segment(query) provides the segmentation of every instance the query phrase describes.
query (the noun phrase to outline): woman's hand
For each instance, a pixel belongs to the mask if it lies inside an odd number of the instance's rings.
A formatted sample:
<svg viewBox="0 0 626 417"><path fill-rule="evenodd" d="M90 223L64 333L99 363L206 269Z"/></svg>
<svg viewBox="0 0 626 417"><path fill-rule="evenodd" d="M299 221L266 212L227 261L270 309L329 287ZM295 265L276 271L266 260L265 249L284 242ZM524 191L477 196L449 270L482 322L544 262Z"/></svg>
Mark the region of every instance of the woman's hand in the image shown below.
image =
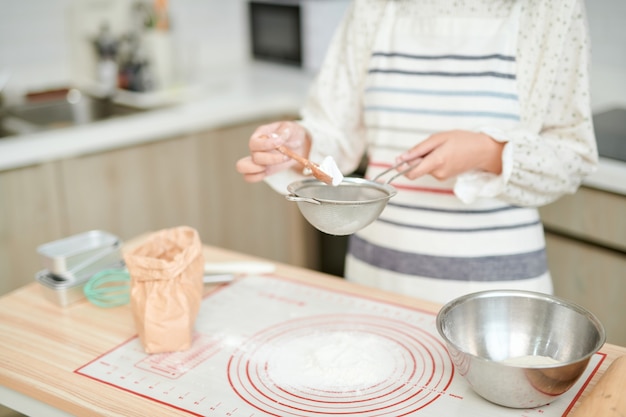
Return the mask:
<svg viewBox="0 0 626 417"><path fill-rule="evenodd" d="M428 174L439 180L446 180L472 170L480 170L500 175L502 168L502 153L505 143L499 142L484 133L457 130L435 133L397 158L397 162L406 161L422 158L421 162L414 168L405 174L407 178L414 179ZM399 167L398 172L409 167L413 162L408 162Z"/></svg>
<svg viewBox="0 0 626 417"><path fill-rule="evenodd" d="M276 150L278 146L283 145L289 147L297 153L307 158L309 153L311 140L307 132L300 124L289 121L282 121L260 126L256 129L249 140L250 155L239 160L236 164L237 171L242 174L246 182L257 182L274 173L296 166L296 162Z"/></svg>

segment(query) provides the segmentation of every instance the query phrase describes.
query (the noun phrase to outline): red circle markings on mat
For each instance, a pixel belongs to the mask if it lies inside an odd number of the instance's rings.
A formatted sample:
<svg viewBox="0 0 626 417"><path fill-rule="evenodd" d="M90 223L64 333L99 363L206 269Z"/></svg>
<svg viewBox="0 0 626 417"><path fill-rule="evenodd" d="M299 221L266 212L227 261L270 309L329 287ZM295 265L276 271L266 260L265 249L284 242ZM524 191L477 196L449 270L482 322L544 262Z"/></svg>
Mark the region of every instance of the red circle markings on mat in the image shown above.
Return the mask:
<svg viewBox="0 0 626 417"><path fill-rule="evenodd" d="M425 407L440 398L452 381L454 370L452 363L442 342L425 330L405 322L380 316L360 314L347 314L340 316L321 315L286 321L262 330L251 337L233 353L228 363L228 377L231 387L244 402L265 413L282 417L321 415L397 416L409 414ZM284 352L286 348L318 338L333 337L341 333L349 333L360 340L372 340L384 347L385 360L390 366L365 385L356 387L313 386L308 382L285 384L278 378L283 362L276 352ZM289 369L295 373L299 369Z"/></svg>

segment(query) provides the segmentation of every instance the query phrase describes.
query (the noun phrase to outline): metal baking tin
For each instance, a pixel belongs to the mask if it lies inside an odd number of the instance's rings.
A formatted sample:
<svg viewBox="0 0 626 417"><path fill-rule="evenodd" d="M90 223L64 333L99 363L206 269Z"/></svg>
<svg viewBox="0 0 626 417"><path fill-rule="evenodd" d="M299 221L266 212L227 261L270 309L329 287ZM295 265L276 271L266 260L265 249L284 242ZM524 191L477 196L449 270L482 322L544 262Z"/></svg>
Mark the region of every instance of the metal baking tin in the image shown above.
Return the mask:
<svg viewBox="0 0 626 417"><path fill-rule="evenodd" d="M36 281L41 285L45 298L61 307L65 307L75 302L85 298L83 288L93 274L89 275L84 275L74 280L67 280L62 276L53 274L46 270L42 270L35 274ZM100 269L113 269L122 268L124 265L123 261L119 260L115 262L111 263Z"/></svg>
<svg viewBox="0 0 626 417"><path fill-rule="evenodd" d="M124 266L121 250L121 241L118 237L104 231L94 230L44 244L38 247L37 251L41 258L44 269L35 274L35 278L42 286L45 297L51 301L61 306L65 306L84 298L83 288L87 281L96 273L102 270L112 268L119 268Z"/></svg>
<svg viewBox="0 0 626 417"><path fill-rule="evenodd" d="M94 268L98 268L97 264L101 264L113 254L118 253L121 246L121 240L116 236L106 232L98 230L90 231L47 243L39 246L37 250L40 256L43 267L51 273L57 275L62 276L69 280L77 279Z"/></svg>
<svg viewBox="0 0 626 417"><path fill-rule="evenodd" d="M41 284L45 298L54 303L64 307L74 302L84 298L83 288L86 282L76 282L78 281L71 282L58 277L50 273L46 270L42 270L37 273L35 277L37 281Z"/></svg>

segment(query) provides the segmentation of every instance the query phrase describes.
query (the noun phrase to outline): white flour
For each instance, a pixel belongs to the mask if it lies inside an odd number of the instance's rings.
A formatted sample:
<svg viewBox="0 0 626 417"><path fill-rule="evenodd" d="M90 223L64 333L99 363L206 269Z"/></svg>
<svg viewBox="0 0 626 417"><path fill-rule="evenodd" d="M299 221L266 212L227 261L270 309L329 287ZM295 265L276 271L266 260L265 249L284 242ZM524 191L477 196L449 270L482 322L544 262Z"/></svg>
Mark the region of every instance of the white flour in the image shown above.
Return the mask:
<svg viewBox="0 0 626 417"><path fill-rule="evenodd" d="M320 165L320 169L325 173L332 177L332 185L335 186L339 185L343 180L344 177L332 156L326 156Z"/></svg>
<svg viewBox="0 0 626 417"><path fill-rule="evenodd" d="M532 366L551 365L560 363L561 362L548 356L534 355L529 355L525 356L521 356L508 358L500 362L505 364L521 366Z"/></svg>
<svg viewBox="0 0 626 417"><path fill-rule="evenodd" d="M355 332L337 332L317 333L295 339L276 347L268 364L268 374L276 385L317 389L319 390L346 391L370 387L387 379L395 368L393 349L398 349L395 345L384 339L371 334Z"/></svg>

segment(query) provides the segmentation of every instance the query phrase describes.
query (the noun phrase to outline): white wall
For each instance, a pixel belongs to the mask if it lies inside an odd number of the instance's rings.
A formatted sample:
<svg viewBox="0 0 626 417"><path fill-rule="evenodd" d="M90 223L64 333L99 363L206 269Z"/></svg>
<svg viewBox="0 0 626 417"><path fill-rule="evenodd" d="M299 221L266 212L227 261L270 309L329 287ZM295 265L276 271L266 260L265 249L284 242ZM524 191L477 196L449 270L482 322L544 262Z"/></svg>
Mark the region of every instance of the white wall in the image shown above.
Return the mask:
<svg viewBox="0 0 626 417"><path fill-rule="evenodd" d="M198 71L207 68L209 69L227 67L234 63L242 62L248 59L248 40L246 3L242 0L170 0L176 43L180 46L181 58L191 77L202 76Z"/></svg>
<svg viewBox="0 0 626 417"><path fill-rule="evenodd" d="M65 13L69 0L28 0L24 1L0 0L0 71L8 70L11 74L10 84L15 88L25 85L31 85L36 88L50 84L63 84L67 82L69 71L69 51L67 45L65 22Z"/></svg>

